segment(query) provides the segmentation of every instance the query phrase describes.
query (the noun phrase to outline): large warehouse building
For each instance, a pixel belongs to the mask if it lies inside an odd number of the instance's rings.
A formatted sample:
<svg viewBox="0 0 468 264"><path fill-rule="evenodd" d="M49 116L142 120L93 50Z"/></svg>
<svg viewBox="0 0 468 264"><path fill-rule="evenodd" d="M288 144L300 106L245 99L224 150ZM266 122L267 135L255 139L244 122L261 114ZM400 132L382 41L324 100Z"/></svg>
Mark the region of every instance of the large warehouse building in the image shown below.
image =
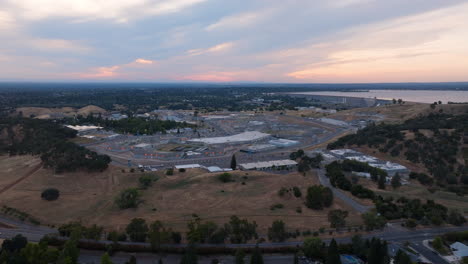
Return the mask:
<svg viewBox="0 0 468 264"><path fill-rule="evenodd" d="M294 168L297 166L297 162L293 160L276 160L272 161L265 161L250 163L244 163L239 165L240 170L269 170L277 168L286 168L291 169L289 168Z"/></svg>
<svg viewBox="0 0 468 264"><path fill-rule="evenodd" d="M270 135L270 134L263 133L258 131L249 131L229 136L221 137L201 138L197 138L188 140L188 142L211 144L225 144L240 143L244 143L253 142L265 139L271 136Z"/></svg>

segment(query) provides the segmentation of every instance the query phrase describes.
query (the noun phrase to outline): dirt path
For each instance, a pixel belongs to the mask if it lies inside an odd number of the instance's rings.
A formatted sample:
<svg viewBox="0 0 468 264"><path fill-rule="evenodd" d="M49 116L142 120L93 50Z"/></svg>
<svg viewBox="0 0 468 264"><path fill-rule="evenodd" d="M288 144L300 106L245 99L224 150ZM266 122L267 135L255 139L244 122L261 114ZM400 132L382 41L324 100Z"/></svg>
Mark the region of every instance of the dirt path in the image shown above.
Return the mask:
<svg viewBox="0 0 468 264"><path fill-rule="evenodd" d="M22 177L7 185L1 189L0 190L0 194L1 194L10 189L25 179L32 175L36 172L41 168L42 168L42 161L41 163L35 166L23 176Z"/></svg>

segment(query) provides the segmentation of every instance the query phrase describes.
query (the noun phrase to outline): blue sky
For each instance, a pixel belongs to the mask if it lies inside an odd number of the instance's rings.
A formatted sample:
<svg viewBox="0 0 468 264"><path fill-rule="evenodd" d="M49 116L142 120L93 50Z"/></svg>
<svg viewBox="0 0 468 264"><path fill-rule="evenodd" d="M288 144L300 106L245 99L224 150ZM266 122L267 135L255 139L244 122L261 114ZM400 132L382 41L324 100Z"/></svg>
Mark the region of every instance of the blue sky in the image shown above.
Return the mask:
<svg viewBox="0 0 468 264"><path fill-rule="evenodd" d="M327 0L242 0L238 1L210 0L0 0L0 80L37 80L134 81L203 81L224 82L243 81L266 82L357 82L468 81L468 1L442 0Z"/></svg>

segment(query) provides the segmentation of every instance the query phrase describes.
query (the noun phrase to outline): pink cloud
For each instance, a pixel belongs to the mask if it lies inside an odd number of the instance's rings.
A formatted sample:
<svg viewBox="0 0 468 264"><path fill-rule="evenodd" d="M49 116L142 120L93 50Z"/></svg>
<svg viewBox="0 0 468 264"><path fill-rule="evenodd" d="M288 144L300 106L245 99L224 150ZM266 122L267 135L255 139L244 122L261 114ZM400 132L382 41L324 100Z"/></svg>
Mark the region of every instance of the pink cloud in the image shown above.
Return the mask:
<svg viewBox="0 0 468 264"><path fill-rule="evenodd" d="M197 81L218 82L230 82L235 80L235 78L233 78L232 73L224 72L222 73L214 73L200 74L196 74L179 77L176 78L176 80L186 80Z"/></svg>

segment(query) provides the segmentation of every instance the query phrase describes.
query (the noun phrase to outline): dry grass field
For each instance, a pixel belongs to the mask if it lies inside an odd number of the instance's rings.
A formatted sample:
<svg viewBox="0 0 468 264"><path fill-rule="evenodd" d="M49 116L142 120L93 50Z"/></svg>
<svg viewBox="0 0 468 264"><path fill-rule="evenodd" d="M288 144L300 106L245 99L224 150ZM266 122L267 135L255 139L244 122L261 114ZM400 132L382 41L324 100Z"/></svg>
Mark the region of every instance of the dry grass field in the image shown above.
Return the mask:
<svg viewBox="0 0 468 264"><path fill-rule="evenodd" d="M141 190L143 203L136 209L119 210L114 203L114 199L121 190L130 187L137 187L139 173L122 172L121 168L111 167L103 173L86 173L80 172L57 175L50 170L41 168L0 195L1 205L6 205L31 214L45 224L57 225L71 221L80 220L87 225L96 224L104 226L108 229L124 229L133 217L141 217L149 221L160 220L176 230L184 231L189 220L196 214L203 219L222 224L228 221L229 217L234 214L258 222L260 232L266 232L267 228L276 219L284 220L290 230L317 230L321 227L328 227L327 214L330 209L344 209L351 212L347 220L349 224L360 224L360 216L336 199L332 208L320 212L305 208L303 199L298 199L291 196L280 197L277 192L282 187L300 186L304 198L308 186L319 183L317 177L311 174L303 176L295 172L287 174L276 174L264 172L249 172L237 171L232 173L234 182L220 183L215 174L196 169L182 173L177 171L173 176L167 176L162 172L153 173L160 179L146 190ZM26 173L30 164L39 164L39 159L28 156L11 158L2 156L0 160L0 184L5 185ZM60 199L50 202L40 199L41 191L49 187L55 187L61 191ZM269 210L273 204L284 204L284 209ZM295 212L297 207L302 207L302 213Z"/></svg>
<svg viewBox="0 0 468 264"><path fill-rule="evenodd" d="M405 104L399 105L398 104L394 105L385 105L373 108L357 108L338 112L335 114L328 115L328 117L333 118L349 121L357 118L361 115L365 113L372 113L382 115L384 116L384 121L388 123L397 123L412 118L414 118L421 114L428 114L432 112L438 112L442 109L443 113L453 114L457 114L466 113L468 110L468 104L451 104L437 105L436 109L431 109L429 104L406 102Z"/></svg>
<svg viewBox="0 0 468 264"><path fill-rule="evenodd" d="M457 209L466 214L468 213L468 197L463 196L459 196L452 192L440 191L439 190L433 193L429 192L426 186L421 185L414 180L412 180L410 184L402 186L398 189L394 189L390 186L387 185L385 190L378 189L376 183L370 180L360 179L359 183L368 188L373 190L377 195L381 195L385 197L393 196L394 198L405 197L410 199L433 200L438 203L442 204L448 207L448 208Z"/></svg>

